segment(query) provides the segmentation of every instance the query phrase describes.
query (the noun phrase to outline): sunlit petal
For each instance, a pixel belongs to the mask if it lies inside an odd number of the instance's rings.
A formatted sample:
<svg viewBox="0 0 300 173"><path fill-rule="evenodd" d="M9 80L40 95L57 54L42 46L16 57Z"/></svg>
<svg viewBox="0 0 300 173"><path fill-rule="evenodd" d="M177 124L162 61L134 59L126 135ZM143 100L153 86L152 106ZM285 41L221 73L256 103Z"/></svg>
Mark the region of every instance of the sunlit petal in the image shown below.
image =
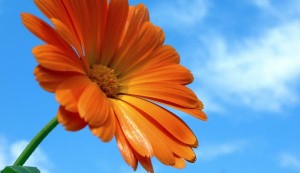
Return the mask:
<svg viewBox="0 0 300 173"><path fill-rule="evenodd" d="M182 142L193 146L197 146L198 142L195 136L188 126L180 119L174 114L159 106L145 100L135 97L123 95L120 99L125 101L136 107L141 111L143 111L143 115L149 118L152 118L149 120L155 121L152 123L157 123L170 133L170 135L174 136L175 137Z"/></svg>
<svg viewBox="0 0 300 173"><path fill-rule="evenodd" d="M127 163L128 164L135 170L136 170L137 166L137 160L135 156L132 148L126 139L126 138L118 122L115 123L117 123L116 134L116 139L118 147L124 159Z"/></svg>

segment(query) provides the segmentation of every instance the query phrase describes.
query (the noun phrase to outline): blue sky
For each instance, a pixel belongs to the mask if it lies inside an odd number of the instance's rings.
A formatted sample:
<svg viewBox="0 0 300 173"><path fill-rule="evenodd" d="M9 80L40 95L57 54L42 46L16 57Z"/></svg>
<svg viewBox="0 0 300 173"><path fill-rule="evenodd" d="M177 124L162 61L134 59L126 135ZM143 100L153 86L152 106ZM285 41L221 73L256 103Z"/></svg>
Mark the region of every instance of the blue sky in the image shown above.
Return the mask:
<svg viewBox="0 0 300 173"><path fill-rule="evenodd" d="M190 69L195 77L195 82L190 86L205 104L205 111L210 119L206 122L197 121L188 115L178 113L192 128L200 141L200 145L196 152L199 160L194 164L187 164L186 169L180 170L162 165L154 159L154 167L157 173L169 172L174 173L190 172L221 173L300 173L300 140L299 136L300 86L300 0L229 0L225 1L211 0L165 0L152 2L148 0L131 0L130 4L145 3L149 9L151 18L154 24L162 27L166 35L166 43L174 46L181 55L181 63ZM0 79L0 170L7 164L11 164L22 148L55 114L58 106L53 95L42 90L34 79L33 70L37 64L31 53L31 49L42 42L36 38L23 27L20 20L20 12L28 12L42 16L32 1L0 0L0 48L1 52ZM28 164L39 166L43 173L52 173L56 172L69 173L95 172L108 173L114 172L123 173L134 172L125 163L120 155L114 140L109 143L103 143L91 134L87 129L74 133L67 132L59 125L46 139L31 159ZM142 168L138 168L137 173L145 172Z"/></svg>

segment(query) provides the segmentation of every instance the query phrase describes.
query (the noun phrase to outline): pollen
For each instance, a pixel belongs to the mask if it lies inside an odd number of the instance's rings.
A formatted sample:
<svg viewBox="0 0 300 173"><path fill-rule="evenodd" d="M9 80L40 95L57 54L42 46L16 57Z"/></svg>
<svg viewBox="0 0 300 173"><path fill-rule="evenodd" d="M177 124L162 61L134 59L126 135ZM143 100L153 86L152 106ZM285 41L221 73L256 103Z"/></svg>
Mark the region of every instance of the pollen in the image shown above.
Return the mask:
<svg viewBox="0 0 300 173"><path fill-rule="evenodd" d="M117 78L114 70L102 65L96 64L94 64L90 69L89 74L89 78L98 85L101 90L106 94L106 96L110 98L114 98L118 95L119 91L118 79Z"/></svg>

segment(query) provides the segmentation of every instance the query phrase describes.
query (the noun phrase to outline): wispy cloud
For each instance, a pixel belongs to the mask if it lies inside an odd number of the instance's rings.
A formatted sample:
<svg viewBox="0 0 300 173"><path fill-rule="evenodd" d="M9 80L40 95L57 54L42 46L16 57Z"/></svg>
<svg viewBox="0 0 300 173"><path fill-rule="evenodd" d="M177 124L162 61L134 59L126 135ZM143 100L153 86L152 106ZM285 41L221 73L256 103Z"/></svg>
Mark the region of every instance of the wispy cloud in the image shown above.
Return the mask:
<svg viewBox="0 0 300 173"><path fill-rule="evenodd" d="M5 166L12 165L13 163L16 159L21 153L27 145L28 143L27 141L23 141L23 140L15 142L16 143L9 144L5 138L1 137L0 140L0 170L2 170ZM50 173L50 172L52 165L51 163L45 154L42 150L38 148L29 159L25 164L25 165L38 167L41 172L44 173Z"/></svg>
<svg viewBox="0 0 300 173"><path fill-rule="evenodd" d="M252 3L257 6L264 9L269 9L271 7L271 3L270 0L252 0L254 1L250 1L248 2Z"/></svg>
<svg viewBox="0 0 300 173"><path fill-rule="evenodd" d="M278 19L285 20L287 20L296 16L295 15L299 16L298 15L300 14L300 1L298 0L281 1L263 0L255 0L251 1L247 1L250 3L262 9L264 12L269 14ZM295 17L298 18L300 18L299 17Z"/></svg>
<svg viewBox="0 0 300 173"><path fill-rule="evenodd" d="M201 74L204 82L207 95L215 100L222 100L228 103L246 106L256 110L263 110L279 112L287 105L298 103L299 99L295 87L298 78L300 80L300 51L299 47L300 43L300 21L294 21L266 30L260 37L254 38L249 38L239 42L233 43L227 41L220 36L211 37L206 41L208 46L210 58L204 68L200 69L197 74ZM194 68L199 69L199 67Z"/></svg>
<svg viewBox="0 0 300 173"><path fill-rule="evenodd" d="M199 23L206 16L207 12L208 4L206 0L173 0L171 1L162 1L156 2L155 8L153 9L151 17L155 23L164 28L166 28L171 27L171 28L176 30L181 29L185 30L187 28L192 27Z"/></svg>
<svg viewBox="0 0 300 173"><path fill-rule="evenodd" d="M279 156L279 163L281 167L289 169L300 170L300 158L290 153L285 153L287 152L283 153Z"/></svg>
<svg viewBox="0 0 300 173"><path fill-rule="evenodd" d="M201 150L197 150L197 155L198 159L205 161L210 161L214 159L217 159L224 156L228 155L232 155L238 153L243 152L248 145L249 142L245 140L235 140L237 141L232 141L224 143L214 144L212 144L208 146L203 146L202 145Z"/></svg>

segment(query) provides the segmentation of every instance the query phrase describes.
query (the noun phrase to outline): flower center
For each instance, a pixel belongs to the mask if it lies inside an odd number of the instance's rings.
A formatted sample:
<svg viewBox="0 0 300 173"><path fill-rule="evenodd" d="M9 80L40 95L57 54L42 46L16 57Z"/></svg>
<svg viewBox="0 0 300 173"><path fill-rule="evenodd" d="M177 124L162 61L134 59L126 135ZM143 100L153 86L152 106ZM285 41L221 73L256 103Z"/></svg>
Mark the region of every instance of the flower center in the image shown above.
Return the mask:
<svg viewBox="0 0 300 173"><path fill-rule="evenodd" d="M117 96L119 92L118 81L116 76L114 70L102 65L94 64L90 69L89 73L89 77L92 81L97 83L101 90L105 93L107 97L113 98Z"/></svg>

